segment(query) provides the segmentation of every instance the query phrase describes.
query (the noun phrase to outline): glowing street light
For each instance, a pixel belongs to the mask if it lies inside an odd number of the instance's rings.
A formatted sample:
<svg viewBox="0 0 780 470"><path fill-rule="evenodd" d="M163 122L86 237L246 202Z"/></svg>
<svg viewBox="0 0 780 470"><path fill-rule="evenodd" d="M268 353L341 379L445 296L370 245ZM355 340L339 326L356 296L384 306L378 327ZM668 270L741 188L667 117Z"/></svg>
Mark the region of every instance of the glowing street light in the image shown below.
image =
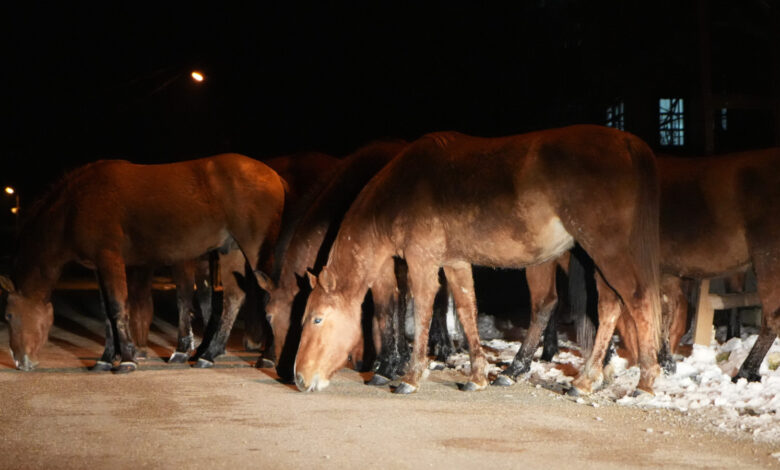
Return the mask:
<svg viewBox="0 0 780 470"><path fill-rule="evenodd" d="M20 209L20 199L19 195L14 188L10 186L5 186L4 191L6 194L15 198L15 206L11 208L11 213L15 215L16 223L16 229L18 234L20 223L19 217Z"/></svg>
<svg viewBox="0 0 780 470"><path fill-rule="evenodd" d="M201 72L197 71L192 71L191 73L191 77L194 81L199 82L203 82L204 80L204 76Z"/></svg>

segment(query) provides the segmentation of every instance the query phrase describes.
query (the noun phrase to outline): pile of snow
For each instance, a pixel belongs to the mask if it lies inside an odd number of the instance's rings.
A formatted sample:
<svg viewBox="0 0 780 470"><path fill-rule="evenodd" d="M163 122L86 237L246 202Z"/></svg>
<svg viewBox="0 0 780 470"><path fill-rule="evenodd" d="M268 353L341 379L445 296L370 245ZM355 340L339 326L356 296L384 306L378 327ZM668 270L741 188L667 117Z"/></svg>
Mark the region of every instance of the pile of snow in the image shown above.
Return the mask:
<svg viewBox="0 0 780 470"><path fill-rule="evenodd" d="M757 336L745 334L742 338L734 338L722 344L714 340L709 347L694 345L690 356L678 361L676 374L660 376L654 385L655 397L646 394L635 397L631 396L639 379L639 370L636 366L627 368L625 360L615 355L611 363L612 380L601 384L593 394L593 399L603 398L622 405L676 410L699 419L714 429L750 436L757 441L780 443L780 339L776 339L760 368L761 382L748 383L744 378L733 384L731 380L756 340ZM545 387L561 390L567 389L585 360L578 355L578 346L561 337L562 350L551 363L540 362L541 347L537 352L526 379L534 383L543 383ZM493 339L483 342L490 364L488 372L492 378L511 362L521 343ZM468 373L469 363L467 354L456 354L447 359L448 365Z"/></svg>

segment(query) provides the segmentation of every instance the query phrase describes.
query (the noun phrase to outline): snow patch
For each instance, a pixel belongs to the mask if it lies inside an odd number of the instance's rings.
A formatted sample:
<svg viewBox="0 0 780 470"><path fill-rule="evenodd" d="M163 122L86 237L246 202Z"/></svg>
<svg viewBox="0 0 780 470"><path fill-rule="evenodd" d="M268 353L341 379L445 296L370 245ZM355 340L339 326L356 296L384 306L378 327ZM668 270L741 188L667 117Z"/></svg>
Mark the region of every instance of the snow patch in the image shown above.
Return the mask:
<svg viewBox="0 0 780 470"><path fill-rule="evenodd" d="M695 417L714 429L750 436L756 441L780 443L780 370L774 362L780 353L780 339L776 339L759 369L761 382L749 382L740 378L735 384L731 380L755 343L757 336L745 334L742 338L734 338L721 344L714 340L710 347L694 345L690 355L677 363L677 371L672 375L662 374L654 384L655 395L643 394L631 397L639 380L639 370L637 366L628 367L626 360L615 355L606 371L611 370L601 388L595 387L593 396L607 399L620 405L641 407L647 409L665 409L676 410ZM584 364L577 345L562 338L560 351L550 363L540 361L541 347L536 352L529 372L522 380L527 380L539 387L541 381L547 388L564 389L569 387L574 377L566 374L576 374ZM482 343L489 362L488 374L492 379L511 363L522 343L493 339ZM452 355L447 361L448 366L468 373L469 367L468 353Z"/></svg>

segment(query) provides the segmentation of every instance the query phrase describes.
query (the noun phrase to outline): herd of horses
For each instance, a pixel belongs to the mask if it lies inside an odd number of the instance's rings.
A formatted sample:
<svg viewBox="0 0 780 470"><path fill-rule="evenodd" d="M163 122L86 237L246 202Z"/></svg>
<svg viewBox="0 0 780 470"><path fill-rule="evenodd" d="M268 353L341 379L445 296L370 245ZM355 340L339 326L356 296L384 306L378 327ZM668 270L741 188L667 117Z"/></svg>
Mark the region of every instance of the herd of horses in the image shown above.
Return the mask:
<svg viewBox="0 0 780 470"><path fill-rule="evenodd" d="M758 366L780 330L780 148L713 157L685 158L656 156L645 142L630 133L596 125L580 125L497 138L479 138L455 132L432 133L413 141L373 142L342 159L315 153L273 159L264 163L235 153L160 165L138 165L123 161L99 161L70 172L27 212L10 278L1 277L13 361L20 370L32 370L53 322L52 292L66 263L77 262L96 271L106 322L106 348L93 369L133 372L144 352L152 316L151 279L155 268L170 266L177 289L179 320L177 347L169 362L193 361L195 367L210 367L224 349L239 310L247 300L244 345L263 350L258 365L274 363L280 376L303 391L322 390L341 367L372 361L375 385L401 378L395 393L416 392L428 365L430 331L440 296L451 296L466 339L471 366L465 390L481 390L489 384L486 357L480 343L472 265L525 269L531 300L531 324L515 359L492 383L511 386L528 368L557 303L556 269L591 280L597 297L598 326L582 370L572 384L571 393L590 393L604 376L603 365L615 328L641 373L636 392L651 392L662 367L673 367L672 355L685 329L686 305L681 282L754 270L763 310L761 335L737 376L756 380ZM190 322L196 299L208 331L197 350ZM210 314L215 270L223 285L221 314ZM413 311L414 338L409 352L403 323L407 311ZM593 270L578 269L574 248L592 260Z"/></svg>

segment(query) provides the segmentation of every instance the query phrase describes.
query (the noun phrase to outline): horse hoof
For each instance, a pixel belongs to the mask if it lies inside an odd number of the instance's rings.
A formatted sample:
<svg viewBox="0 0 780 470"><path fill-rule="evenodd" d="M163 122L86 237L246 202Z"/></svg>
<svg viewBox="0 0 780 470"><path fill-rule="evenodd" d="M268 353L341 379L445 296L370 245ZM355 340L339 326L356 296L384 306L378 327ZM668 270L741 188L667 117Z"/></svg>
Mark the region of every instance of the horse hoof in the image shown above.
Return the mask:
<svg viewBox="0 0 780 470"><path fill-rule="evenodd" d="M508 387L513 385L517 382L510 377L506 375L501 375L501 374L496 377L496 378L491 384L491 385L496 386Z"/></svg>
<svg viewBox="0 0 780 470"><path fill-rule="evenodd" d="M655 395L651 392L646 390L643 390L638 388L634 390L634 392L630 395L634 398L652 397Z"/></svg>
<svg viewBox="0 0 780 470"><path fill-rule="evenodd" d="M256 368L264 369L269 368L275 368L276 364L271 360L267 358L263 357L259 357L255 365Z"/></svg>
<svg viewBox="0 0 780 470"><path fill-rule="evenodd" d="M171 356L168 361L168 363L175 363L179 364L186 363L188 359L188 355L187 354L182 352L176 351Z"/></svg>
<svg viewBox="0 0 780 470"><path fill-rule="evenodd" d="M136 370L137 369L137 365L136 363L127 361L128 362L121 362L116 370L117 375L118 374L124 374L132 372Z"/></svg>
<svg viewBox="0 0 780 470"><path fill-rule="evenodd" d="M749 382L761 382L761 376L758 374L754 373L750 373L743 375L739 373L731 379L733 383L737 383L740 378L744 378Z"/></svg>
<svg viewBox="0 0 780 470"><path fill-rule="evenodd" d="M195 364L192 366L195 368L202 368L200 369L213 368L215 364L211 361L201 358L199 358Z"/></svg>
<svg viewBox="0 0 780 470"><path fill-rule="evenodd" d="M111 371L113 367L114 366L110 363L103 361L97 361L95 365L94 364L90 370L94 372L104 372Z"/></svg>
<svg viewBox="0 0 780 470"><path fill-rule="evenodd" d="M486 387L486 385L479 385L472 381L470 381L462 385L461 390L461 391L470 392L484 390Z"/></svg>
<svg viewBox="0 0 780 470"><path fill-rule="evenodd" d="M136 361L137 360L146 360L148 357L148 352L145 350L137 350L135 354Z"/></svg>
<svg viewBox="0 0 780 470"><path fill-rule="evenodd" d="M376 386L383 386L389 383L391 380L388 378L379 374L375 373L371 379L367 382L366 383L367 385Z"/></svg>
<svg viewBox="0 0 780 470"><path fill-rule="evenodd" d="M585 394L581 391L581 390L576 387L573 386L566 390L566 395L573 397L580 397Z"/></svg>
<svg viewBox="0 0 780 470"><path fill-rule="evenodd" d="M401 382L400 384L394 391L395 394L410 394L416 392L418 387L409 384L405 382Z"/></svg>

